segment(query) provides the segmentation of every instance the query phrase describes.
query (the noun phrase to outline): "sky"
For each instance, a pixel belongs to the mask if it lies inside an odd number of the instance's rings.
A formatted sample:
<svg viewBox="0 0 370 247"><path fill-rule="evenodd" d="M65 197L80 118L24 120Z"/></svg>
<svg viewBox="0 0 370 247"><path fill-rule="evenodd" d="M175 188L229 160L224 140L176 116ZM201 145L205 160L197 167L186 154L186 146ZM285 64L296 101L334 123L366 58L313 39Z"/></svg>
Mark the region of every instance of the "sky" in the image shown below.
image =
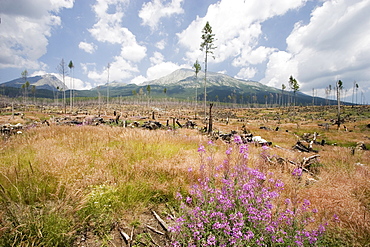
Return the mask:
<svg viewBox="0 0 370 247"><path fill-rule="evenodd" d="M71 60L75 66L71 72L67 66L68 75L65 81L68 87L78 89L88 89L110 82L139 83L160 78L180 68L191 68L197 59L204 71L205 54L200 49L202 30L208 20L215 38L214 44L216 48L208 59L208 71L224 73L235 78L258 81L263 84L281 89L283 84L289 89L288 82L291 75L298 81L301 92L325 98L329 92L329 84L333 89L337 80L342 80L344 88L342 95L350 102L367 103L370 99L370 0L155 0L0 0L0 83L21 77L21 72L27 69L30 76L52 73L56 74L63 58L66 67ZM333 90L329 93L329 98L334 98ZM72 86L70 77L75 78ZM354 90L356 83L359 87Z"/></svg>

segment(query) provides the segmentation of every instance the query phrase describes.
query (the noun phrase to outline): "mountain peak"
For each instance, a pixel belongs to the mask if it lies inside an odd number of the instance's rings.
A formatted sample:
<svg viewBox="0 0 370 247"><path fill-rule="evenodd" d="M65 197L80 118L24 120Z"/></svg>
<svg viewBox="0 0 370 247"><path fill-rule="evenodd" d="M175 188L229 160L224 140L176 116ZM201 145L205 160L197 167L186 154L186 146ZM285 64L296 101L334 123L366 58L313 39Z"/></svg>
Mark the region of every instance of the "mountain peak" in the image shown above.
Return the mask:
<svg viewBox="0 0 370 247"><path fill-rule="evenodd" d="M163 86L168 85L180 85L186 88L192 88L201 86L204 82L205 73L200 70L196 77L194 70L185 68L181 68L175 71L174 71L168 75L155 80L150 81L142 83L141 85L159 85ZM252 81L241 80L221 73L211 72L207 72L207 86L225 86L229 87L240 88L246 85L250 86L259 87L265 87L261 83Z"/></svg>
<svg viewBox="0 0 370 247"><path fill-rule="evenodd" d="M40 75L29 77L28 76L27 80L30 84L30 86L36 86L37 89L44 89L53 90L62 89L60 88L68 89L68 87L60 80L54 75L52 74L43 74L45 75ZM11 81L5 82L1 84L1 86L8 87L10 87L21 88L24 83L25 83L25 79L20 77Z"/></svg>

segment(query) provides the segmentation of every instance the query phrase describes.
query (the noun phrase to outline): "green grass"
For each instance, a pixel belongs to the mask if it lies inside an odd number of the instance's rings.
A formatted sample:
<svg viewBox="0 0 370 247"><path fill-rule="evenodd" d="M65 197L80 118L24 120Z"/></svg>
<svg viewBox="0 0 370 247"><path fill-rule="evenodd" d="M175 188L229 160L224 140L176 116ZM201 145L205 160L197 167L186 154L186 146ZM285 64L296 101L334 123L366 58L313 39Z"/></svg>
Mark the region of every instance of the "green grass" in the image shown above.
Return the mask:
<svg viewBox="0 0 370 247"><path fill-rule="evenodd" d="M135 215L151 207L174 201L174 195L180 188L178 183L187 183L181 168L172 169L182 164L177 163L177 157L188 150L196 149L199 137L178 138L178 134L165 131L146 131L127 129L116 127L65 127L55 126L31 130L28 134L21 136L13 136L1 150L0 183L0 246L9 246L13 244L19 246L71 246L75 240L76 233L91 232L103 241L108 241L115 223L121 220L129 212L128 220L135 219Z"/></svg>

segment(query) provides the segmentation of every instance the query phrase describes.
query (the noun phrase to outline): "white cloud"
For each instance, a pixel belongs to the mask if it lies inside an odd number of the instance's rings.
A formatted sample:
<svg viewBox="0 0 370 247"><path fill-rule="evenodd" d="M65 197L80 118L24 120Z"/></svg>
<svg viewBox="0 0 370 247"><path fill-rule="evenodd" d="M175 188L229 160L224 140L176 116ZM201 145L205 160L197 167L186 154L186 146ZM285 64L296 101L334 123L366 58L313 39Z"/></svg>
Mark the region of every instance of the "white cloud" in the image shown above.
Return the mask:
<svg viewBox="0 0 370 247"><path fill-rule="evenodd" d="M108 1L102 0L97 0L92 8L97 18L97 22L88 30L95 39L100 42L106 42L112 44L117 44L121 46L121 51L119 55L112 58L113 63L110 63L109 76L109 82L115 81L119 82L123 82L133 77L135 73L139 72L135 63L139 62L146 56L147 48L137 42L136 37L129 29L123 26L122 20L124 16L124 10L130 0L112 0ZM86 65L84 70L88 77L100 84L105 84L108 80L108 70L105 68L99 70L93 65L89 70Z"/></svg>
<svg viewBox="0 0 370 247"><path fill-rule="evenodd" d="M147 69L147 80L154 80L160 78L169 74L176 70L181 68L181 66L171 62L161 62Z"/></svg>
<svg viewBox="0 0 370 247"><path fill-rule="evenodd" d="M95 52L96 48L96 45L92 43L82 42L80 42L79 45L79 49L81 49L85 51L86 52L91 54Z"/></svg>
<svg viewBox="0 0 370 247"><path fill-rule="evenodd" d="M154 52L154 53L153 57L150 58L151 64L154 65L161 63L164 61L164 56L159 52Z"/></svg>
<svg viewBox="0 0 370 247"><path fill-rule="evenodd" d="M126 60L120 56L116 56L111 64L110 62L109 73L109 83L113 81L124 82L129 79L133 77L133 73L138 73L138 68L130 62ZM95 64L85 64L82 66L85 74L91 79L95 81L99 84L106 84L108 81L108 66L106 66L100 70L97 70Z"/></svg>
<svg viewBox="0 0 370 247"><path fill-rule="evenodd" d="M112 0L110 1L98 0L93 7L93 9L98 19L98 20L89 31L94 38L98 41L103 42L107 42L113 44L121 44L121 56L129 61L138 62L143 59L146 55L146 47L141 45L137 42L134 34L127 28L123 27L122 20L124 14L123 10L126 3L127 4L129 0ZM109 7L115 8L114 13L108 12Z"/></svg>
<svg viewBox="0 0 370 247"><path fill-rule="evenodd" d="M254 68L247 67L243 68L242 68L236 76L236 78L245 79L245 80L253 78L257 72L258 71Z"/></svg>
<svg viewBox="0 0 370 247"><path fill-rule="evenodd" d="M243 49L240 56L234 59L233 62L233 66L238 67L246 66L250 64L256 65L265 62L271 54L278 49L261 46L260 46L255 49Z"/></svg>
<svg viewBox="0 0 370 247"><path fill-rule="evenodd" d="M287 40L288 45L286 54L278 53L271 55L266 72L266 76L263 82L268 82L270 86L287 82L290 74L294 74L298 81L300 81L302 91L309 93L314 88L325 88L330 84L334 85L336 78L341 79L344 83L344 88L351 89L354 79L365 87L369 87L368 79L370 76L369 66L370 68L370 46L367 44L370 39L370 14L370 1L361 0L346 0L334 1L325 1L322 6L317 8L312 12L310 21L307 25L297 24Z"/></svg>
<svg viewBox="0 0 370 247"><path fill-rule="evenodd" d="M155 46L159 49L162 50L164 49L166 45L166 41L164 40L160 40L162 41L157 42Z"/></svg>
<svg viewBox="0 0 370 247"><path fill-rule="evenodd" d="M58 26L62 23L60 17L56 15L61 8L71 8L73 5L73 1L38 0L31 1L19 0L17 5L14 1L4 0L0 4L0 10L1 18L0 47L1 52L0 59L0 68L18 68L39 69L44 65L37 60L47 52L48 39L51 35L51 27Z"/></svg>
<svg viewBox="0 0 370 247"><path fill-rule="evenodd" d="M135 84L137 84L138 85L148 80L147 79L147 78L141 75L139 76L138 76L134 78L129 82Z"/></svg>
<svg viewBox="0 0 370 247"><path fill-rule="evenodd" d="M288 79L292 75L295 79L297 76L297 69L298 65L296 61L292 60L292 55L284 51L280 51L272 54L267 65L267 68L265 72L265 78L261 80L261 83L265 84L272 87L281 88L282 83L287 86Z"/></svg>
<svg viewBox="0 0 370 247"><path fill-rule="evenodd" d="M121 50L121 56L126 59L130 61L136 62L140 62L146 55L147 48L144 46L139 45L136 41L135 37L131 34L127 36L131 39L126 42L126 45L122 45Z"/></svg>
<svg viewBox="0 0 370 247"><path fill-rule="evenodd" d="M163 0L153 0L144 4L143 3L142 8L139 12L139 16L142 20L142 24L148 26L153 30L157 29L160 19L164 17L169 17L175 14L180 14L184 13L184 11L181 6L183 0L171 0L171 2L167 4L163 4Z"/></svg>
<svg viewBox="0 0 370 247"><path fill-rule="evenodd" d="M179 40L179 44L187 49L186 56L188 61L193 61L201 55L199 51L201 41L201 32L207 21L209 22L215 35L215 45L217 48L214 52L215 60L209 59L209 63L220 63L230 58L235 59L234 66L242 66L251 62L255 63L263 61L267 58L260 57L252 61L248 61L249 58L246 55L252 52L258 46L258 40L262 34L261 25L262 22L275 16L284 14L289 10L295 9L299 8L305 4L306 0L280 0L282 1L270 0L261 1L259 0L250 0L246 1L236 0L222 0L209 6L207 13L203 18L199 17L190 24L188 28L177 34ZM271 51L268 47L263 54L260 50L256 52L267 57Z"/></svg>

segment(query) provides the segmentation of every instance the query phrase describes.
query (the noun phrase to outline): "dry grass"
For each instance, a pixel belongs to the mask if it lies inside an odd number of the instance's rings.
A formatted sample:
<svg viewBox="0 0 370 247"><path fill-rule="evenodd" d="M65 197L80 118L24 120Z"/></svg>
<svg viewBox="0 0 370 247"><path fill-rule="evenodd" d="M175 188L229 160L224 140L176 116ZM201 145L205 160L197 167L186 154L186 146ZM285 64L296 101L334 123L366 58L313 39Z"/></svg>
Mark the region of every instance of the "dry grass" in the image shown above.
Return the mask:
<svg viewBox="0 0 370 247"><path fill-rule="evenodd" d="M33 234L22 229L22 225L46 228L34 224L41 218L50 225L60 224L65 236L71 236L82 229L91 229L98 224L112 224L91 216L98 210L103 211L115 221L127 225L132 222L145 220L145 213L150 208L169 203L175 203L174 194L178 191L185 192L194 180L187 175L189 166L197 170L200 164L199 155L196 151L200 144L206 145L208 139L195 130L181 129L174 131L160 130L156 131L106 126L59 126L53 125L30 129L22 135L15 135L3 142L0 151L0 203L7 206L0 211L0 239L4 232L11 235L18 231L23 233L17 236L20 243L26 245L27 236ZM320 211L318 221L328 221L332 240L350 246L366 246L370 240L370 193L369 170L370 158L369 151L356 151L352 153L352 148L359 140L369 145L370 130L363 127L369 122L368 118L357 117L358 121L345 123L351 132L339 131L332 127L328 130L318 126L323 120L312 120L303 115L293 116L294 122L283 119L278 120L272 110L261 112L241 110L234 110L233 114L246 119L242 121L231 117L229 125L220 119L215 125L216 129L227 132L233 129L241 131L243 123L253 135L259 135L282 148L272 147L267 151L270 156L277 156L297 162L312 154L295 152L291 148L297 140L297 135L316 132L320 134L318 140L324 139L340 146L314 146L319 152L319 180L307 186L304 179L299 183L291 177L292 167L288 165L277 167L267 163L261 158L261 147L250 146L250 165L266 171L271 171L286 184L284 197L293 197L298 200L309 199L314 207ZM218 139L212 157L214 165L222 163L227 146ZM94 207L90 200L96 191L100 191L102 196L94 199L106 203L119 202L112 204L114 211ZM333 215L337 215L340 221L333 223ZM72 221L71 226L64 222L66 219ZM272 130L260 129L261 125ZM277 126L281 127L278 132L274 131ZM35 237L34 244L41 239ZM297 119L304 119L297 125ZM10 233L8 229L18 229ZM271 116L264 118L262 114Z"/></svg>

